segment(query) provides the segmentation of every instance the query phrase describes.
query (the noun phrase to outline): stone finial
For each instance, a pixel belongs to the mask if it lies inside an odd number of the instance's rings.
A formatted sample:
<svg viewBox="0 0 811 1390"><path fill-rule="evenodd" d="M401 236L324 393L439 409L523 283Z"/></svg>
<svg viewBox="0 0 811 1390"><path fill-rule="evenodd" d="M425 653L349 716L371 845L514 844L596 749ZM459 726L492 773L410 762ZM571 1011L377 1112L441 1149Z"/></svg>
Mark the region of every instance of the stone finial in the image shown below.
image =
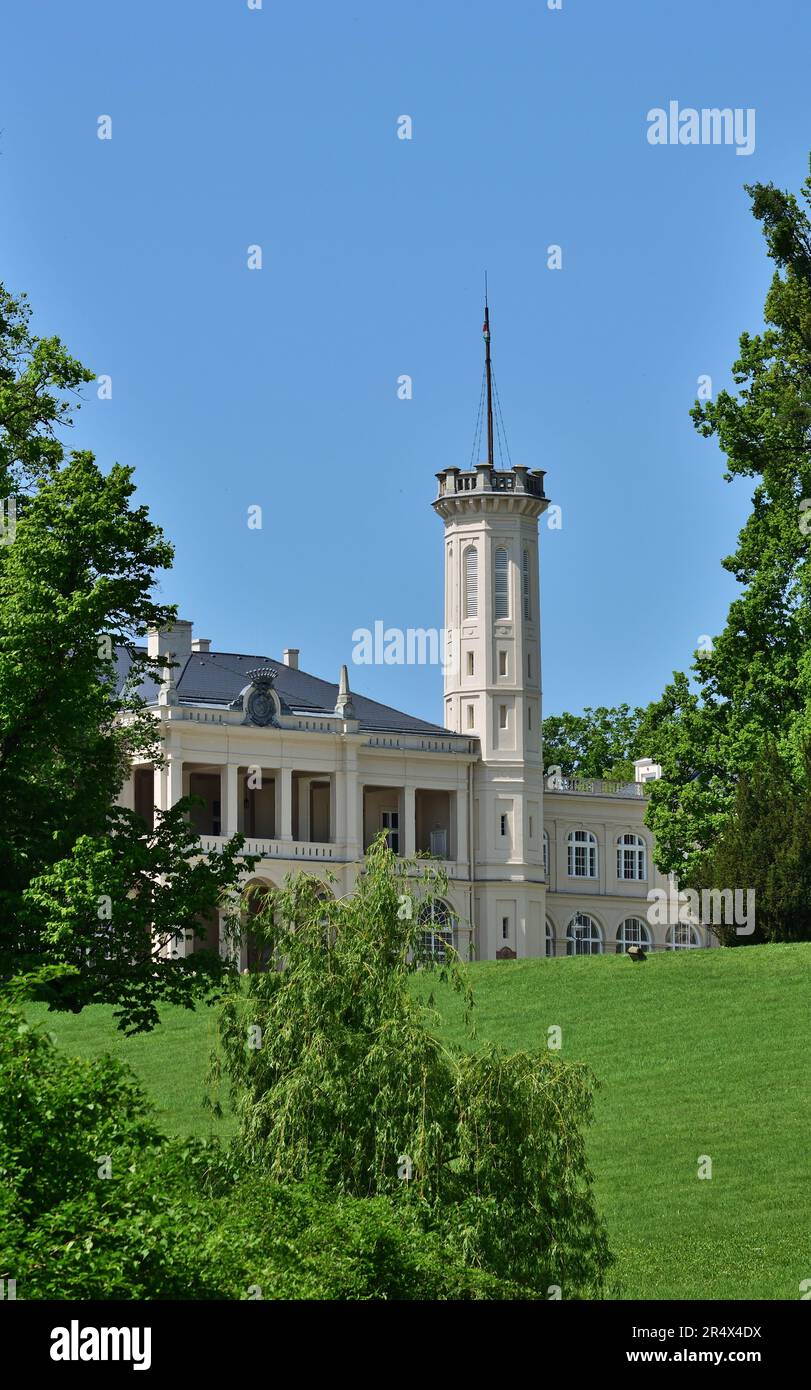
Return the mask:
<svg viewBox="0 0 811 1390"><path fill-rule="evenodd" d="M335 713L348 720L355 718L354 708L348 680L348 669L346 665L342 665L340 673L338 696L335 707Z"/></svg>

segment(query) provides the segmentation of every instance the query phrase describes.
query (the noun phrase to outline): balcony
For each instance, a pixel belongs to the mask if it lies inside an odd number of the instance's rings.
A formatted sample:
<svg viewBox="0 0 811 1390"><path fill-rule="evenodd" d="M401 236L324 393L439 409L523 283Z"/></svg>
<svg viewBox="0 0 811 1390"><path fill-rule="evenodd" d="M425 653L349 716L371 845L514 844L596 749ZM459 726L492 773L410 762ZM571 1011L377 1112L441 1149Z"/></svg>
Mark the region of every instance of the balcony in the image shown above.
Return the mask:
<svg viewBox="0 0 811 1390"><path fill-rule="evenodd" d="M631 799L644 799L646 795L646 782L629 782L607 779L568 777L556 777L546 783L546 789L551 792L559 792L600 796L619 796Z"/></svg>
<svg viewBox="0 0 811 1390"><path fill-rule="evenodd" d="M328 842L309 842L246 836L243 853L247 855L258 855L262 858L269 859L321 861L343 861L346 857L344 847ZM226 838L221 835L202 834L200 838L204 851L211 852L220 849L226 844Z"/></svg>

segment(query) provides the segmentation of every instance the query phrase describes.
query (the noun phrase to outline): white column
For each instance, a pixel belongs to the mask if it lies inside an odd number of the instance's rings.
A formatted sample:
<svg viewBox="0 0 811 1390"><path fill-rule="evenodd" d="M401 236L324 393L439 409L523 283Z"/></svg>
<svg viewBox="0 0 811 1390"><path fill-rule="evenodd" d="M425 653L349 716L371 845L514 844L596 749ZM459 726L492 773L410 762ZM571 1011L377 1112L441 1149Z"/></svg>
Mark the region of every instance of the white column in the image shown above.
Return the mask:
<svg viewBox="0 0 811 1390"><path fill-rule="evenodd" d="M331 821L330 826L333 843L345 845L349 838L348 819L349 809L347 799L347 774L345 770L339 768L331 780Z"/></svg>
<svg viewBox="0 0 811 1390"><path fill-rule="evenodd" d="M403 791L402 803L403 807L403 824L400 838L401 852L409 859L414 858L416 851L416 826L415 787L406 786Z"/></svg>
<svg viewBox="0 0 811 1390"><path fill-rule="evenodd" d="M238 784L238 768L236 764L228 763L224 769L225 773L224 804L223 808L222 829L224 836L230 837L237 833L239 809L238 800L239 789Z"/></svg>
<svg viewBox="0 0 811 1390"><path fill-rule="evenodd" d="M351 775L349 781L350 813L350 829L353 823L358 849L358 859L364 854L365 829L365 786L359 778L353 787Z"/></svg>
<svg viewBox="0 0 811 1390"><path fill-rule="evenodd" d="M282 767L279 772L280 784L280 831L279 838L286 841L292 840L292 772L290 768Z"/></svg>
<svg viewBox="0 0 811 1390"><path fill-rule="evenodd" d="M468 820L468 804L467 787L466 782L461 784L455 794L455 817L451 817L451 830L455 832L455 846L449 845L449 850L454 849L453 857L458 862L467 862L469 857L468 848L468 837L469 833Z"/></svg>
<svg viewBox="0 0 811 1390"><path fill-rule="evenodd" d="M310 797L311 777L302 778L297 778L298 801L298 841L309 842L310 838Z"/></svg>
<svg viewBox="0 0 811 1390"><path fill-rule="evenodd" d="M346 845L347 857L351 860L362 856L363 842L362 809L363 803L363 789L358 777L357 746L353 743L348 743L345 748L345 761L344 766L337 775L336 797L339 832L335 838Z"/></svg>
<svg viewBox="0 0 811 1390"><path fill-rule="evenodd" d="M131 811L135 810L134 801L134 768L130 768L129 775L122 786L117 799L117 805Z"/></svg>
<svg viewBox="0 0 811 1390"><path fill-rule="evenodd" d="M183 796L183 762L182 755L178 753L170 753L167 772L167 794L166 809L172 808Z"/></svg>

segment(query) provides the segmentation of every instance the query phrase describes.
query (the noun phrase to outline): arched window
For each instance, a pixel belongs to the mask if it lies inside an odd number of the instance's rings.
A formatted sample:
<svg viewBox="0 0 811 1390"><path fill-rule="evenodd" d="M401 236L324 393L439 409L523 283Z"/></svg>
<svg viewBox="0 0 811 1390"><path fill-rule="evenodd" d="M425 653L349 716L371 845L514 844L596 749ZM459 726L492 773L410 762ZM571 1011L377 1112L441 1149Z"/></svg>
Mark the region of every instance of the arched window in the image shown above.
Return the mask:
<svg viewBox="0 0 811 1390"><path fill-rule="evenodd" d="M544 828L543 837L543 863L544 875L548 880L549 872L549 837L548 833Z"/></svg>
<svg viewBox="0 0 811 1390"><path fill-rule="evenodd" d="M504 619L509 616L508 553L506 548L500 547L495 550L494 565L494 619Z"/></svg>
<svg viewBox="0 0 811 1390"><path fill-rule="evenodd" d="M463 557L464 571L464 618L476 618L478 611L478 554L475 546L471 545L465 549Z"/></svg>
<svg viewBox="0 0 811 1390"><path fill-rule="evenodd" d="M644 839L637 834L626 833L617 838L617 879L634 880L643 880L647 878L646 855L646 848Z"/></svg>
<svg viewBox="0 0 811 1390"><path fill-rule="evenodd" d="M651 937L647 926L643 920L635 917L629 917L620 924L617 933L617 953L623 953L631 946L640 946L645 949L649 949L651 945Z"/></svg>
<svg viewBox="0 0 811 1390"><path fill-rule="evenodd" d="M597 838L592 832L581 830L570 831L567 838L568 852L568 873L569 877L592 878L597 878Z"/></svg>
<svg viewBox="0 0 811 1390"><path fill-rule="evenodd" d="M594 919L587 914L578 911L572 919L567 930L567 955L571 956L583 954L601 954L603 947L602 938L599 926Z"/></svg>
<svg viewBox="0 0 811 1390"><path fill-rule="evenodd" d="M245 966L250 973L269 970L273 964L272 946L267 941L267 928L272 911L274 894L278 891L269 880L257 879L249 882L244 888L241 903L241 954ZM265 930L261 929L264 921Z"/></svg>
<svg viewBox="0 0 811 1390"><path fill-rule="evenodd" d="M524 620L528 621L531 617L530 563L528 549L524 547L522 558L522 584L523 614Z"/></svg>
<svg viewBox="0 0 811 1390"><path fill-rule="evenodd" d="M688 923L677 923L667 932L667 947L672 950L697 948L701 945L697 929Z"/></svg>
<svg viewBox="0 0 811 1390"><path fill-rule="evenodd" d="M422 929L420 936L420 947L423 955L440 962L445 960L448 947L454 947L454 916L448 905L440 900L433 900L421 909L419 916L419 922Z"/></svg>
<svg viewBox="0 0 811 1390"><path fill-rule="evenodd" d="M549 920L550 919L546 919L545 930L545 949L547 958L555 956L555 939L554 930Z"/></svg>

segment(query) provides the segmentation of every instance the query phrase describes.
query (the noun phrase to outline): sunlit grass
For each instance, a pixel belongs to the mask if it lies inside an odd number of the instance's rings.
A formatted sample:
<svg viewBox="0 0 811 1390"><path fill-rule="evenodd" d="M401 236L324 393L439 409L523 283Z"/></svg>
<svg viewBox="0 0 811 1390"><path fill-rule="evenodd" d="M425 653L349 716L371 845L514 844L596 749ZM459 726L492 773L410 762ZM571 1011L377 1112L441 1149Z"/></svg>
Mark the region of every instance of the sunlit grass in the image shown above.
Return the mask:
<svg viewBox="0 0 811 1390"><path fill-rule="evenodd" d="M488 963L471 966L477 1034L510 1049L546 1046L548 1027L562 1028L562 1057L587 1062L601 1083L589 1145L599 1204L608 1225L620 1295L629 1298L800 1298L800 1281L811 1278L811 1073L808 1060L808 1026L811 1015L811 944L660 954L637 966L623 956ZM204 1076L215 1027L215 1011L167 1009L155 1033L127 1039L113 1030L110 1009L94 1007L77 1016L52 1014L32 1006L29 1015L43 1021L67 1050L91 1056L107 1049L130 1063L141 1079L168 1133L229 1136L234 1130L230 1115L218 1121L202 1105ZM458 998L437 990L445 1037L468 1046ZM701 1155L712 1159L712 1179L697 1177ZM422 995L433 983L423 975L415 986Z"/></svg>

